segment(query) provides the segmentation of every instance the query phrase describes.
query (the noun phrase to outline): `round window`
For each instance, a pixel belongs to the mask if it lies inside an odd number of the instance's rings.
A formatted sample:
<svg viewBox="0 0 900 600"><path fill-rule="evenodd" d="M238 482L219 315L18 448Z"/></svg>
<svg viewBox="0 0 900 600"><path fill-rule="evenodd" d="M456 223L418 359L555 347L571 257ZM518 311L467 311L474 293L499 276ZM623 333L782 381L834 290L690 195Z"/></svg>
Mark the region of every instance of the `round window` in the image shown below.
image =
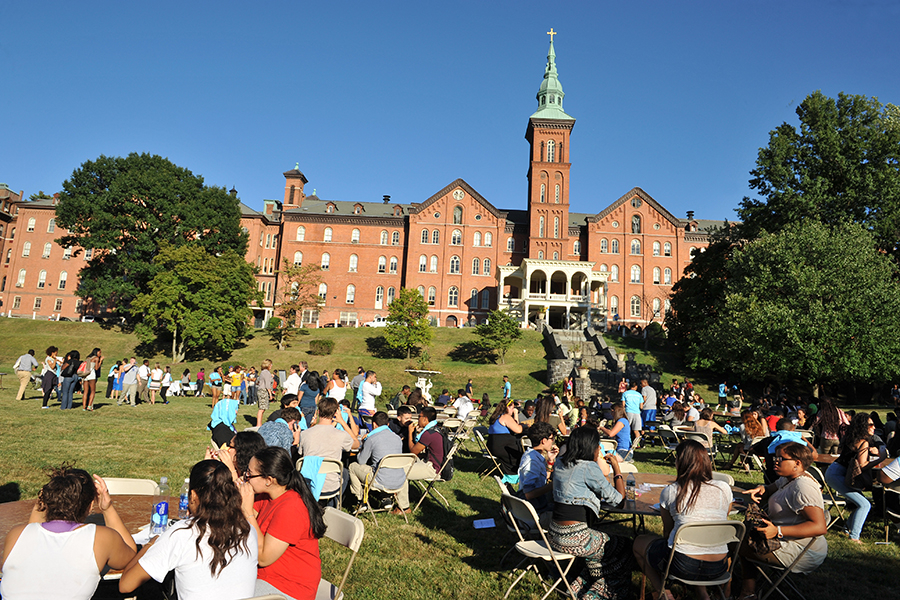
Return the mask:
<svg viewBox="0 0 900 600"><path fill-rule="evenodd" d="M433 216L434 216L435 219L440 218L441 215L440 212L435 212Z"/></svg>
<svg viewBox="0 0 900 600"><path fill-rule="evenodd" d="M660 225L659 223L655 223L654 226L654 230L658 230L660 229Z"/></svg>
<svg viewBox="0 0 900 600"><path fill-rule="evenodd" d="M476 222L477 221L480 221L482 218L483 217L479 214L478 213L475 217Z"/></svg>
<svg viewBox="0 0 900 600"><path fill-rule="evenodd" d="M613 221L611 224L613 228L618 228L619 226L619 225L618 221Z"/></svg>

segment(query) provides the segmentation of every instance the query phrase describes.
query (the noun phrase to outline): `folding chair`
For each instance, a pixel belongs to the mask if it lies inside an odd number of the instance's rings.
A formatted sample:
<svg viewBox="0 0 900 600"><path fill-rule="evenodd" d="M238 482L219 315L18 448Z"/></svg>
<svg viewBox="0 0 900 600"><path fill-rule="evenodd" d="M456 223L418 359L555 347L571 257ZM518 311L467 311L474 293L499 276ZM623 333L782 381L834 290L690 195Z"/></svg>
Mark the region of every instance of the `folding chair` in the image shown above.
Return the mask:
<svg viewBox="0 0 900 600"><path fill-rule="evenodd" d="M900 521L900 481L895 481L890 484L883 486L883 517L885 533L885 542L875 542L879 545L891 543L889 538L891 521L896 522Z"/></svg>
<svg viewBox="0 0 900 600"><path fill-rule="evenodd" d="M693 440L704 445L707 449L708 454L713 465L715 464L716 445L713 439L712 439L706 434L702 432L697 432L685 432L681 435L683 440Z"/></svg>
<svg viewBox="0 0 900 600"><path fill-rule="evenodd" d="M600 446L604 455L607 454L615 453L617 449L617 441L612 439L600 439Z"/></svg>
<svg viewBox="0 0 900 600"><path fill-rule="evenodd" d="M343 598L342 589L345 583L364 536L365 530L361 520L332 507L326 507L324 514L324 520L327 527L325 534L326 537L350 549L352 553L339 585L336 587L324 579L320 580L315 600L339 600Z"/></svg>
<svg viewBox="0 0 900 600"><path fill-rule="evenodd" d="M564 583L568 592L567 597L573 599L577 598L567 578L568 573L575 561L575 555L553 551L544 532L538 524L539 519L532 505L526 501L505 493L501 498L501 502L511 517L511 522L519 538L514 548L523 556L523 560L513 569L514 571L528 563L519 576L514 580L503 597L508 598L512 590L529 571L534 571L546 592L540 600L544 600L558 588L560 582ZM552 563L555 571L548 569L551 577L558 575L549 587L547 585L537 566L539 560L545 564ZM540 534L540 540L530 540L525 538L520 528L520 523L524 523L535 530ZM564 569L559 562L569 561Z"/></svg>
<svg viewBox="0 0 900 600"><path fill-rule="evenodd" d="M458 409L454 407L450 406L444 408L441 412L449 418L450 417L454 417L457 415Z"/></svg>
<svg viewBox="0 0 900 600"><path fill-rule="evenodd" d="M479 474L482 480L491 475L495 471L503 473L502 469L499 463L489 450L481 431L476 430L476 438L481 448L483 458L490 462L488 469Z"/></svg>
<svg viewBox="0 0 900 600"><path fill-rule="evenodd" d="M513 518L508 509L501 502L500 507L500 514L509 532L516 533L516 529L512 522ZM505 495L514 495L509 486L498 476L494 474L493 478L497 484L500 491L501 498ZM532 538L537 535L537 530L532 527L533 523L518 522L518 526L525 530L525 536ZM502 568L502 566L508 556L517 549L513 545L504 555L501 559L498 566Z"/></svg>
<svg viewBox="0 0 900 600"><path fill-rule="evenodd" d="M658 428L658 435L663 447L667 452L666 458L670 458L674 461L676 457L675 451L680 441L677 434L670 428L661 424Z"/></svg>
<svg viewBox="0 0 900 600"><path fill-rule="evenodd" d="M711 474L713 480L716 480L724 482L731 487L733 487L735 483L734 478L730 474L719 472L713 471Z"/></svg>
<svg viewBox="0 0 900 600"><path fill-rule="evenodd" d="M407 480L410 471L417 459L416 455L407 453L408 454L394 454L384 455L371 478L365 481L363 495L363 503L359 504L354 516L358 516L364 505L367 513L372 515L374 521L377 527L377 519L374 513L390 510L390 507L374 509L369 502L369 494L374 491L391 495L393 501L391 506L396 503L399 507L398 495L402 490L404 485L408 485ZM377 482L378 473L383 469L403 469L404 477L402 484L395 488L386 488ZM408 519L404 511L403 516L408 525Z"/></svg>
<svg viewBox="0 0 900 600"><path fill-rule="evenodd" d="M722 599L726 598L723 587L731 580L734 567L737 561L737 553L745 532L745 524L739 521L724 520L720 521L695 522L682 524L677 531L663 577L663 589L659 591L659 597L665 597L666 584L670 579L689 585L702 585L708 587L714 586L718 588ZM701 581L678 577L670 572L671 567L675 554L675 544L683 543L703 547L713 547L725 544L729 545L728 570L718 579ZM645 585L642 579L642 591Z"/></svg>
<svg viewBox="0 0 900 600"><path fill-rule="evenodd" d="M620 461L619 465L620 473L624 474L633 473L639 473L638 468L632 462L628 462Z"/></svg>
<svg viewBox="0 0 900 600"><path fill-rule="evenodd" d="M759 600L766 600L773 592L777 591L785 600L789 600L788 596L778 588L782 583L786 583L801 600L806 600L798 587L790 580L789 576L802 558L807 553L818 536L812 538L789 566L781 564L777 565L771 563L748 559L752 563L757 566L761 576L772 586L762 594L757 589L757 596ZM781 573L777 579L773 580L767 570L771 570L775 573ZM826 513L826 520L829 514L830 513Z"/></svg>
<svg viewBox="0 0 900 600"><path fill-rule="evenodd" d="M470 452L466 446L466 442L472 439L471 432L478 422L478 418L466 417L461 426L457 429L455 434L453 437L453 441L461 445L462 449L464 449L468 452Z"/></svg>
<svg viewBox="0 0 900 600"><path fill-rule="evenodd" d="M318 474L326 474L334 473L338 475L339 485L335 491L326 495L320 494L318 501L329 500L336 497L338 498L338 506L341 506L342 499L343 477L343 464L339 460L327 458L322 458L322 463L319 469ZM304 457L301 457L296 464L296 470L301 472Z"/></svg>
<svg viewBox="0 0 900 600"><path fill-rule="evenodd" d="M451 440L455 439L456 434L462 426L464 422L460 419L453 417L445 419L441 425L445 430Z"/></svg>
<svg viewBox="0 0 900 600"><path fill-rule="evenodd" d="M157 483L148 479L118 478L104 478L110 495L146 495L151 496L157 494L159 489Z"/></svg>
<svg viewBox="0 0 900 600"><path fill-rule="evenodd" d="M833 490L827 482L823 474L816 464L811 464L807 471L813 478L821 488L826 512L830 513L831 506L838 508L838 517L830 520L827 527L829 528L840 521L846 519L844 512L844 508L846 505L846 501L835 494Z"/></svg>
<svg viewBox="0 0 900 600"><path fill-rule="evenodd" d="M411 512L415 512L419 507L427 496L433 492L437 495L449 511L449 503L446 499L434 485L438 483L444 483L445 481L441 476L450 461L455 453L458 447L457 445L453 445L445 457L440 469L431 480L429 480L427 486L419 481L414 480L414 484L422 491L422 495L415 507Z"/></svg>

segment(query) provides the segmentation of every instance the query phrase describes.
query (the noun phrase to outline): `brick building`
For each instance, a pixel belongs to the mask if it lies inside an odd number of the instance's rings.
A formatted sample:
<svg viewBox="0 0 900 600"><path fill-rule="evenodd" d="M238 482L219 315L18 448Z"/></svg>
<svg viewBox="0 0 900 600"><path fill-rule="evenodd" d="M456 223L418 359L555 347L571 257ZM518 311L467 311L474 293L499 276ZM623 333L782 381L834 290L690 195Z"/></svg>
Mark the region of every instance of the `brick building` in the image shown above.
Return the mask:
<svg viewBox="0 0 900 600"><path fill-rule="evenodd" d="M279 302L278 269L284 258L296 264L321 265L320 307L303 313L303 323L312 326L331 324L354 326L387 314L387 307L402 287L416 289L427 299L435 325L458 326L483 321L488 311L500 307L526 322L542 316L555 327L618 322L636 326L662 320L673 283L681 276L694 251L706 248L711 222L677 218L642 189L635 187L595 214L569 212L570 138L576 120L563 111L564 94L556 68L554 46L551 40L544 76L537 95L538 108L528 119L525 137L530 146L526 209L499 209L460 178L418 203L396 203L387 195L376 201L331 200L304 193L308 180L298 167L283 173L285 184L282 200L265 200L261 213L242 204L242 224L250 238L247 260L258 268L257 281L266 301L264 308L254 308L256 326L262 327ZM21 197L0 186L0 225L4 226L2 308L4 314L78 317L85 309L73 295L79 269L86 253L54 246L52 226L54 199L23 202Z"/></svg>

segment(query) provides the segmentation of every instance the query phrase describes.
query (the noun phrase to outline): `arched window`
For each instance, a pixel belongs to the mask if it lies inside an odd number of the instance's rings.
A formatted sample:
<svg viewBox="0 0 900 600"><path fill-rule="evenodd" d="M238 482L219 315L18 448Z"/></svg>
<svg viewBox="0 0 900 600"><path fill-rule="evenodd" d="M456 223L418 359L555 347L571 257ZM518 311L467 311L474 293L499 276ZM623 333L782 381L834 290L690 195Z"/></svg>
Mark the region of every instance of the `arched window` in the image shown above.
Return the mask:
<svg viewBox="0 0 900 600"><path fill-rule="evenodd" d="M359 243L360 235L360 230L355 228L354 228L351 233L351 243Z"/></svg>
<svg viewBox="0 0 900 600"><path fill-rule="evenodd" d="M451 237L451 245L462 245L462 236L460 230L453 230Z"/></svg>
<svg viewBox="0 0 900 600"><path fill-rule="evenodd" d="M15 239L16 229L17 228L13 227L10 232L10 239Z"/></svg>
<svg viewBox="0 0 900 600"><path fill-rule="evenodd" d="M318 289L318 294L319 298L323 301L325 301L327 297L327 284L325 283L320 283Z"/></svg>
<svg viewBox="0 0 900 600"><path fill-rule="evenodd" d="M382 230L380 236L380 244L383 245L387 245L388 243L388 232L384 230Z"/></svg>
<svg viewBox="0 0 900 600"><path fill-rule="evenodd" d="M305 239L305 227L303 226L299 226L296 233L296 241L304 241Z"/></svg>
<svg viewBox="0 0 900 600"><path fill-rule="evenodd" d="M393 274L397 274L398 265L398 261L397 257L392 257L390 258L389 267L389 272Z"/></svg>
<svg viewBox="0 0 900 600"><path fill-rule="evenodd" d="M68 261L71 257L72 253L72 247L70 246L64 249L63 259Z"/></svg>
<svg viewBox="0 0 900 600"><path fill-rule="evenodd" d="M608 241L604 238L600 240L600 252L603 253L608 253L609 249Z"/></svg>
<svg viewBox="0 0 900 600"><path fill-rule="evenodd" d="M661 302L659 298L654 298L652 302L653 317L659 317L661 308Z"/></svg>
<svg viewBox="0 0 900 600"><path fill-rule="evenodd" d="M555 162L555 141L550 139L547 143L547 162Z"/></svg>
<svg viewBox="0 0 900 600"><path fill-rule="evenodd" d="M641 219L640 215L632 215L632 234L641 234Z"/></svg>
<svg viewBox="0 0 900 600"><path fill-rule="evenodd" d="M424 300L425 298L425 290L424 286L418 286L417 290L420 295Z"/></svg>
<svg viewBox="0 0 900 600"><path fill-rule="evenodd" d="M515 247L514 238L508 238L507 241L507 252L514 252Z"/></svg>
<svg viewBox="0 0 900 600"><path fill-rule="evenodd" d="M556 250L553 254L553 260L559 260L559 254Z"/></svg>
<svg viewBox="0 0 900 600"><path fill-rule="evenodd" d="M42 255L42 258L49 258L51 253L52 245L50 242L46 242L48 243L45 243Z"/></svg>
<svg viewBox="0 0 900 600"><path fill-rule="evenodd" d="M478 309L478 289L472 289L470 293L470 309Z"/></svg>
<svg viewBox="0 0 900 600"><path fill-rule="evenodd" d="M635 239L631 241L631 254L634 255L640 255L641 253L641 245L639 240Z"/></svg>
<svg viewBox="0 0 900 600"><path fill-rule="evenodd" d="M420 255L419 262L419 272L426 272L427 268L427 256L425 255Z"/></svg>
<svg viewBox="0 0 900 600"><path fill-rule="evenodd" d="M672 272L670 268L665 268L664 271L664 278L663 280L665 285L671 285L672 281Z"/></svg>
<svg viewBox="0 0 900 600"><path fill-rule="evenodd" d="M89 261L92 259L93 249L89 248L87 249L86 249L83 255L85 261Z"/></svg>
<svg viewBox="0 0 900 600"><path fill-rule="evenodd" d="M457 256L452 256L450 260L450 264L449 271L452 274L456 274L460 273L460 258Z"/></svg>
<svg viewBox="0 0 900 600"><path fill-rule="evenodd" d="M427 301L429 306L434 306L436 302L436 288L432 286L428 290L428 296Z"/></svg>
<svg viewBox="0 0 900 600"><path fill-rule="evenodd" d="M375 308L378 309L384 308L383 307L384 289L381 285L376 288L375 301Z"/></svg>
<svg viewBox="0 0 900 600"><path fill-rule="evenodd" d="M461 206L456 206L453 210L453 224L462 224L463 210Z"/></svg>
<svg viewBox="0 0 900 600"><path fill-rule="evenodd" d="M394 301L395 297L395 289L394 287L390 287L388 288L387 297L387 305L389 305Z"/></svg>
<svg viewBox="0 0 900 600"><path fill-rule="evenodd" d="M580 256L582 249L580 240L576 240L573 245L573 254L576 255Z"/></svg>
<svg viewBox="0 0 900 600"><path fill-rule="evenodd" d="M545 202L546 190L546 184L542 183L540 189L540 203L544 203Z"/></svg>
<svg viewBox="0 0 900 600"><path fill-rule="evenodd" d="M65 289L67 281L67 273L66 271L62 271L59 276L58 287L59 291Z"/></svg>
<svg viewBox="0 0 900 600"><path fill-rule="evenodd" d="M630 313L631 317L641 318L641 301L639 296L632 296L630 303Z"/></svg>
<svg viewBox="0 0 900 600"><path fill-rule="evenodd" d="M349 272L357 272L358 268L358 257L356 254L352 254L349 259Z"/></svg>
<svg viewBox="0 0 900 600"><path fill-rule="evenodd" d="M542 250L538 252L538 259L543 260L544 258L544 250L543 252Z"/></svg>
<svg viewBox="0 0 900 600"><path fill-rule="evenodd" d="M472 262L472 274L475 275L479 275L480 273L480 262L479 258L474 258Z"/></svg>
<svg viewBox="0 0 900 600"><path fill-rule="evenodd" d="M421 231L421 243L426 245L429 241L429 231L426 229Z"/></svg>
<svg viewBox="0 0 900 600"><path fill-rule="evenodd" d="M559 217L554 217L554 238L558 239L559 237Z"/></svg>
<svg viewBox="0 0 900 600"><path fill-rule="evenodd" d="M659 256L660 254L660 244L658 241L654 241L652 247L652 252L653 256Z"/></svg>
<svg viewBox="0 0 900 600"><path fill-rule="evenodd" d="M693 258L696 252L697 252L696 248L692 246L692 247L689 248L689 257Z"/></svg>
<svg viewBox="0 0 900 600"><path fill-rule="evenodd" d="M385 273L386 271L387 260L385 256L379 256L378 261L377 273Z"/></svg>
<svg viewBox="0 0 900 600"><path fill-rule="evenodd" d="M330 254L326 253L322 253L321 265L321 269L326 271L329 270L330 266Z"/></svg>
<svg viewBox="0 0 900 600"><path fill-rule="evenodd" d="M38 284L37 285L38 289L43 289L45 286L47 274L46 270L41 270L39 274Z"/></svg>
<svg viewBox="0 0 900 600"><path fill-rule="evenodd" d="M457 307L459 303L459 291L457 287L453 286L449 289L448 296L448 306L453 307Z"/></svg>
<svg viewBox="0 0 900 600"><path fill-rule="evenodd" d="M355 285L349 284L346 289L346 304L353 304L355 301L355 289L356 291Z"/></svg>
<svg viewBox="0 0 900 600"><path fill-rule="evenodd" d="M31 246L31 242L25 242L23 245L22 257L28 257L30 256Z"/></svg>
<svg viewBox="0 0 900 600"><path fill-rule="evenodd" d="M294 254L293 260L293 264L297 266L301 266L303 257L302 252L298 251L297 250Z"/></svg>
<svg viewBox="0 0 900 600"><path fill-rule="evenodd" d="M490 232L486 232L484 238L484 246L488 247L492 247L492 233Z"/></svg>
<svg viewBox="0 0 900 600"><path fill-rule="evenodd" d="M610 252L614 254L618 254L619 252L619 241L615 239L614 239L612 240L611 241L610 248Z"/></svg>
<svg viewBox="0 0 900 600"><path fill-rule="evenodd" d="M473 246L481 246L482 236L483 235L479 232L475 232L474 235L473 242Z"/></svg>
<svg viewBox="0 0 900 600"><path fill-rule="evenodd" d="M325 242L330 242L332 241L333 233L332 228L328 227L326 227L324 231L323 240Z"/></svg>
<svg viewBox="0 0 900 600"><path fill-rule="evenodd" d="M561 196L560 191L561 193L560 185L556 183L555 188L555 198L554 202L559 205Z"/></svg>
<svg viewBox="0 0 900 600"><path fill-rule="evenodd" d="M539 237L542 238L544 237L545 225L545 217L540 215L539 220Z"/></svg>
<svg viewBox="0 0 900 600"><path fill-rule="evenodd" d="M438 271L438 258L436 255L432 255L430 261L430 265L429 272L433 273L437 273Z"/></svg>
<svg viewBox="0 0 900 600"><path fill-rule="evenodd" d="M490 293L488 289L483 289L481 296L481 308L486 309L490 309Z"/></svg>
<svg viewBox="0 0 900 600"><path fill-rule="evenodd" d="M52 218L48 221L48 225L47 232L52 234L55 230L55 220L56 219Z"/></svg>
<svg viewBox="0 0 900 600"><path fill-rule="evenodd" d="M641 271L640 266L636 265L631 266L631 283L640 283L641 279Z"/></svg>
<svg viewBox="0 0 900 600"><path fill-rule="evenodd" d="M618 265L612 265L610 269L610 280L616 282L619 280L619 269Z"/></svg>
<svg viewBox="0 0 900 600"><path fill-rule="evenodd" d="M439 244L440 238L440 234L439 230L435 229L432 233L432 244Z"/></svg>
<svg viewBox="0 0 900 600"><path fill-rule="evenodd" d="M667 298L664 302L664 309L667 314L671 312L671 301Z"/></svg>
<svg viewBox="0 0 900 600"><path fill-rule="evenodd" d="M491 260L487 258L486 257L483 261L483 274L486 275L491 275Z"/></svg>
<svg viewBox="0 0 900 600"><path fill-rule="evenodd" d="M618 297L614 295L610 297L610 311L611 315L615 317L617 315L619 308L619 304Z"/></svg>
<svg viewBox="0 0 900 600"><path fill-rule="evenodd" d="M600 273L601 272L608 272L608 267L605 263L601 263L599 266Z"/></svg>
<svg viewBox="0 0 900 600"><path fill-rule="evenodd" d="M33 232L35 229L36 219L32 217L33 218L29 218L27 225L27 232Z"/></svg>
<svg viewBox="0 0 900 600"><path fill-rule="evenodd" d="M18 274L17 282L16 287L22 287L24 284L26 275L26 271L25 269L21 269Z"/></svg>
<svg viewBox="0 0 900 600"><path fill-rule="evenodd" d="M392 245L399 245L400 243L400 235L399 231L394 231L392 234Z"/></svg>
<svg viewBox="0 0 900 600"><path fill-rule="evenodd" d="M664 251L664 256L671 256L671 243L667 242L663 245Z"/></svg>
<svg viewBox="0 0 900 600"><path fill-rule="evenodd" d="M654 267L653 272L653 283L656 284L660 284L660 277L661 271L659 267Z"/></svg>

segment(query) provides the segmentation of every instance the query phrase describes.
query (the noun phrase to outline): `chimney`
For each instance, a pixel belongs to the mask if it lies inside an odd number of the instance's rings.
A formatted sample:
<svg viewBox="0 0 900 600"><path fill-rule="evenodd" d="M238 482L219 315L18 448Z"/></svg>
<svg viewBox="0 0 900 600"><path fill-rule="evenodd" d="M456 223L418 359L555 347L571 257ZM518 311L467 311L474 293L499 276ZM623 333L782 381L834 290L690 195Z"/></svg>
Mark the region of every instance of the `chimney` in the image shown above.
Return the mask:
<svg viewBox="0 0 900 600"><path fill-rule="evenodd" d="M232 188L229 192L230 195L234 197L238 196L237 195L237 191L233 186Z"/></svg>
<svg viewBox="0 0 900 600"><path fill-rule="evenodd" d="M690 221L694 220L694 211L690 210L688 211L687 212L687 219Z"/></svg>
<svg viewBox="0 0 900 600"><path fill-rule="evenodd" d="M383 203L385 204L389 204L391 199L391 196L389 195L383 195Z"/></svg>

